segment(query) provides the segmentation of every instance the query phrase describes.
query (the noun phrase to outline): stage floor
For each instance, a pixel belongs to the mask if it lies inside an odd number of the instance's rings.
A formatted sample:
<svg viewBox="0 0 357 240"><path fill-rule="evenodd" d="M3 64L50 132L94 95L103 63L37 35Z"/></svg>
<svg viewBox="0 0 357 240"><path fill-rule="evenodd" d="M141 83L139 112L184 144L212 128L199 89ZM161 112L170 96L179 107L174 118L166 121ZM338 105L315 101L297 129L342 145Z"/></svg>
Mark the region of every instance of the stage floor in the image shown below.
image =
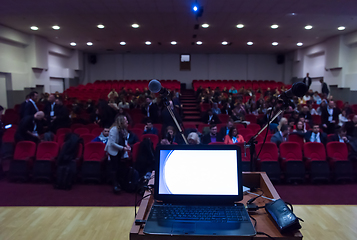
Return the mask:
<svg viewBox="0 0 357 240"><path fill-rule="evenodd" d="M128 240L131 227L134 220L134 207L0 207L0 239L13 240L29 239L36 240L74 239L93 240L105 239ZM305 220L301 231L305 240L313 240L317 239L332 240L338 239L343 240L355 239L357 235L356 221L357 217L357 206L333 205L294 205L294 211L297 216Z"/></svg>

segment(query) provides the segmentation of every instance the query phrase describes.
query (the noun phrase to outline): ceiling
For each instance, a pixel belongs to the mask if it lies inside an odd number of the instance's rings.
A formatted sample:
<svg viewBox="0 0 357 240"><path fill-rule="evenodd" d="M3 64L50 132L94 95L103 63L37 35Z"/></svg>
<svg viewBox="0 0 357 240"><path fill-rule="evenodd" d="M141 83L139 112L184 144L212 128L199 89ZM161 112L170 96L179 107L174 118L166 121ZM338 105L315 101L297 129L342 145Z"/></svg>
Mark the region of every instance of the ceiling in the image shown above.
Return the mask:
<svg viewBox="0 0 357 240"><path fill-rule="evenodd" d="M85 52L96 53L108 52L123 53L284 53L298 48L296 42L301 42L306 46L312 45L333 36L352 32L357 30L357 0L202 0L197 0L204 9L203 15L197 19L191 9L196 0L51 0L1 0L0 24L26 33L38 35L46 38L50 41L66 47L76 48ZM270 29L271 24L279 24L279 29ZM305 30L304 26L309 24L314 27L310 30ZM346 27L345 31L340 31L336 28L341 25ZM130 26L134 23L140 24L139 28L135 29ZM209 23L209 28L205 29L200 26L204 23ZM244 24L245 28L239 29L235 26L240 23ZM61 30L53 30L52 25L59 25ZM106 25L104 29L97 29L98 24ZM228 41L230 45L222 46L221 41ZM40 30L34 31L29 28L34 25ZM120 40L127 42L125 46L119 45ZM152 45L146 46L144 41L151 41ZM203 41L202 45L195 45L195 41ZM69 42L76 42L77 46L71 47ZM87 41L93 42L93 46L86 46ZM278 42L279 46L271 46L274 41ZM178 43L174 46L169 43L174 40ZM254 42L252 46L247 45L248 40ZM194 29L195 24L199 24L199 29Z"/></svg>

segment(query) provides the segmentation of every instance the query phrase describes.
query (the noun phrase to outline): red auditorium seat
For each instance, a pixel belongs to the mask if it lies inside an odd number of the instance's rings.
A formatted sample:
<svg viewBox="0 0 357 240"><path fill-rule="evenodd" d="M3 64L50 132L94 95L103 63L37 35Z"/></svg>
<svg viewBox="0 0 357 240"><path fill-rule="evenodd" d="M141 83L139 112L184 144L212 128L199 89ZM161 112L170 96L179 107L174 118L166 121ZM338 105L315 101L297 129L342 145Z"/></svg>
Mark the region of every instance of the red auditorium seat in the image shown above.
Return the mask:
<svg viewBox="0 0 357 240"><path fill-rule="evenodd" d="M196 124L189 123L183 122L183 125L185 130L190 129L197 129Z"/></svg>
<svg viewBox="0 0 357 240"><path fill-rule="evenodd" d="M105 129L101 128L94 128L91 132L91 134L96 135L94 136L99 136L103 131Z"/></svg>
<svg viewBox="0 0 357 240"><path fill-rule="evenodd" d="M137 136L139 140L140 138L141 140L141 136L143 135L143 129L139 128L133 128L128 131L131 132Z"/></svg>
<svg viewBox="0 0 357 240"><path fill-rule="evenodd" d="M304 144L303 151L305 159L305 163L306 167L309 171L310 175L310 180L313 182L321 180L328 181L330 180L330 171L329 166L326 160L326 153L324 145L321 143L313 142L309 142Z"/></svg>
<svg viewBox="0 0 357 240"><path fill-rule="evenodd" d="M321 124L321 116L319 115L312 115L312 120L314 124Z"/></svg>
<svg viewBox="0 0 357 240"><path fill-rule="evenodd" d="M326 148L328 158L332 171L333 177L335 181L342 181L344 180L353 181L353 168L352 163L348 158L348 149L346 144L345 143L337 142L331 142L327 143Z"/></svg>
<svg viewBox="0 0 357 240"><path fill-rule="evenodd" d="M90 133L89 129L82 127L84 128L78 128L74 129L73 133L74 132L76 134L80 135L85 134L89 134Z"/></svg>
<svg viewBox="0 0 357 240"><path fill-rule="evenodd" d="M88 124L83 127L87 128L91 133L92 130L96 128L100 128L101 127L97 124L91 123L92 124Z"/></svg>
<svg viewBox="0 0 357 240"><path fill-rule="evenodd" d="M262 127L258 124L254 123L251 123L247 125L247 129L251 129L254 134L256 134L261 128Z"/></svg>
<svg viewBox="0 0 357 240"><path fill-rule="evenodd" d="M280 166L278 160L279 156L278 151L276 144L268 142L264 143L266 144L258 143L256 146L256 153L258 157L257 159L258 166L260 166L260 171L266 172L269 177L272 181L280 182L281 175L281 171ZM260 155L258 156L258 155L260 151Z"/></svg>
<svg viewBox="0 0 357 240"><path fill-rule="evenodd" d="M10 163L9 176L10 180L20 179L24 181L28 180L31 167L32 167L36 151L36 145L34 142L30 141L21 141L16 144L16 145L14 153L13 158Z"/></svg>
<svg viewBox="0 0 357 240"><path fill-rule="evenodd" d="M230 118L230 116L226 114L219 114L217 115L219 119L221 122L222 123L227 123Z"/></svg>
<svg viewBox="0 0 357 240"><path fill-rule="evenodd" d="M69 128L60 128L56 131L56 135L59 136L63 134L71 133L73 131Z"/></svg>
<svg viewBox="0 0 357 240"><path fill-rule="evenodd" d="M36 155L36 159L34 163L33 172L33 178L34 180L43 179L50 181L52 179L55 162L59 152L59 146L57 142L42 142L38 144Z"/></svg>
<svg viewBox="0 0 357 240"><path fill-rule="evenodd" d="M208 124L200 123L198 126L198 132L203 133L204 129L208 127L209 129L210 125Z"/></svg>
<svg viewBox="0 0 357 240"><path fill-rule="evenodd" d="M246 141L247 138L248 140L248 135L250 135L254 134L251 129L248 129L243 128L239 129L236 130L238 130L238 134L242 135L245 141Z"/></svg>
<svg viewBox="0 0 357 240"><path fill-rule="evenodd" d="M85 125L84 124L76 123L74 124L72 124L70 128L71 128L72 132L73 131L78 128L85 128Z"/></svg>
<svg viewBox="0 0 357 240"><path fill-rule="evenodd" d="M18 124L20 120L20 118L18 114L16 113L10 113L12 112L5 114L2 116L2 123L3 121L4 125L13 124Z"/></svg>
<svg viewBox="0 0 357 240"><path fill-rule="evenodd" d="M84 145L90 142L96 138L97 136L93 134L85 133L87 134L82 134L79 136L83 139L83 143Z"/></svg>
<svg viewBox="0 0 357 240"><path fill-rule="evenodd" d="M235 123L234 125L237 129L239 131L241 129L245 129L245 125L240 123Z"/></svg>
<svg viewBox="0 0 357 240"><path fill-rule="evenodd" d="M284 142L280 144L279 148L280 152L280 156L282 160L281 165L285 173L285 178L288 182L299 181L304 182L305 180L305 167L303 162L302 151L299 144L295 142Z"/></svg>
<svg viewBox="0 0 357 240"><path fill-rule="evenodd" d="M256 140L258 143L262 143L264 141L264 137L266 136L258 135L258 138L257 136ZM248 134L246 137L248 138L244 139L247 143L255 134ZM267 140L266 142L268 142Z"/></svg>
<svg viewBox="0 0 357 240"><path fill-rule="evenodd" d="M201 113L204 113L211 109L211 105L208 103L203 103L200 105L200 109Z"/></svg>
<svg viewBox="0 0 357 240"><path fill-rule="evenodd" d="M303 150L304 142L305 142L303 137L296 134L289 134L288 138L288 142L294 142L299 144L301 150Z"/></svg>
<svg viewBox="0 0 357 240"><path fill-rule="evenodd" d="M134 124L137 123L142 123L144 121L145 117L145 115L143 114L130 113L131 117L132 120Z"/></svg>
<svg viewBox="0 0 357 240"><path fill-rule="evenodd" d="M133 128L142 129L142 131L144 131L144 127L147 125L143 123L135 123L133 127Z"/></svg>
<svg viewBox="0 0 357 240"><path fill-rule="evenodd" d="M106 152L104 151L105 145L104 143L98 142L91 142L86 144L85 144L84 148L83 157L82 169L81 174L83 182L84 181L92 181L101 182L102 178L102 169L104 161L106 158Z"/></svg>
<svg viewBox="0 0 357 240"><path fill-rule="evenodd" d="M246 115L245 116L245 121L249 121L251 123L256 123L257 121L257 116L253 114L248 114Z"/></svg>
<svg viewBox="0 0 357 240"><path fill-rule="evenodd" d="M155 134L143 134L140 139L140 141L143 141L144 138L148 138L152 141L154 149L155 149L157 145L159 142L159 137Z"/></svg>

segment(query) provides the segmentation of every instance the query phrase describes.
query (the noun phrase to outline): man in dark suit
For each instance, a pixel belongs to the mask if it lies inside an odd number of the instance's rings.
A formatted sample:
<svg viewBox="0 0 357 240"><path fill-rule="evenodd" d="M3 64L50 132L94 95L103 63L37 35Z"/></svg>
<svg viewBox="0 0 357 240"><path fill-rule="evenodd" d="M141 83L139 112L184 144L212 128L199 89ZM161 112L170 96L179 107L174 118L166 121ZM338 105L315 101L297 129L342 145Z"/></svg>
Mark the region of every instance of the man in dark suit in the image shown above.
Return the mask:
<svg viewBox="0 0 357 240"><path fill-rule="evenodd" d="M321 92L326 95L326 98L329 94L329 89L327 85L323 80L324 79L320 79L321 86L322 88L321 87Z"/></svg>
<svg viewBox="0 0 357 240"><path fill-rule="evenodd" d="M343 128L341 128L337 130L336 134L335 134L332 136L328 138L328 142L333 142L335 141L344 143L348 143L349 141L349 140L347 136L347 131Z"/></svg>
<svg viewBox="0 0 357 240"><path fill-rule="evenodd" d="M62 101L59 97L58 99L56 99L54 107L54 115L51 119L52 128L53 132L55 132L60 128L68 128L70 125L69 113L68 109L64 106Z"/></svg>
<svg viewBox="0 0 357 240"><path fill-rule="evenodd" d="M279 149L279 147L282 142L286 142L288 137L289 131L288 125L284 124L283 124L280 129L281 130L277 132L272 136L271 141L271 142L275 143L278 147Z"/></svg>
<svg viewBox="0 0 357 240"><path fill-rule="evenodd" d="M218 133L217 136L217 141L220 142L224 142L225 135L226 136L229 132L229 130L233 127L234 123L233 120L229 119L226 126L221 128Z"/></svg>
<svg viewBox="0 0 357 240"><path fill-rule="evenodd" d="M217 140L217 126L215 125L210 125L210 132L204 135L201 140L202 144L209 144L211 142L217 142L218 138Z"/></svg>
<svg viewBox="0 0 357 240"><path fill-rule="evenodd" d="M309 77L309 73L307 73L305 78L303 79L303 83L304 83L308 86L308 90L310 88L312 81L313 80Z"/></svg>
<svg viewBox="0 0 357 240"><path fill-rule="evenodd" d="M55 110L55 102L56 100L55 95L51 94L48 98L48 101L47 101L45 106L44 109L45 118L48 126L49 126L50 130L52 127L52 119L55 115L54 108Z"/></svg>
<svg viewBox="0 0 357 240"><path fill-rule="evenodd" d="M152 99L149 95L146 99L146 104L143 110L144 114L149 118L151 119L153 123L159 123L158 108L157 104L152 102Z"/></svg>
<svg viewBox="0 0 357 240"><path fill-rule="evenodd" d="M209 109L205 115L204 115L202 120L203 120L204 123L212 124L216 124L220 123L220 121L217 115L213 113L211 109Z"/></svg>
<svg viewBox="0 0 357 240"><path fill-rule="evenodd" d="M333 134L335 131L335 126L338 124L340 111L339 109L335 107L335 105L334 101L330 101L328 104L328 106L326 108L322 109L321 116L322 125L324 129L323 130L328 134Z"/></svg>
<svg viewBox="0 0 357 240"><path fill-rule="evenodd" d="M313 130L312 131L310 130L305 133L305 141L308 142L316 142L323 143L325 146L327 142L327 134L322 132L320 132L320 128L318 124L314 124L313 126Z"/></svg>
<svg viewBox="0 0 357 240"><path fill-rule="evenodd" d="M26 95L25 101L20 104L20 110L19 115L20 113L20 119L22 119L25 115L26 106L29 100L29 95Z"/></svg>
<svg viewBox="0 0 357 240"><path fill-rule="evenodd" d="M311 126L313 125L312 116L310 112L309 107L305 106L304 106L300 114L299 113L299 118L303 118L305 119L305 123L308 123L310 127Z"/></svg>
<svg viewBox="0 0 357 240"><path fill-rule="evenodd" d="M36 103L38 96L38 92L34 91L32 91L29 95L29 99L25 106L24 116L33 116L35 113L39 111L38 107L37 107Z"/></svg>
<svg viewBox="0 0 357 240"><path fill-rule="evenodd" d="M40 141L39 135L41 134L42 128L42 121L44 117L44 112L40 111L31 116L25 116L20 122L15 134L15 140L16 142L23 141L31 141L36 142L36 143Z"/></svg>

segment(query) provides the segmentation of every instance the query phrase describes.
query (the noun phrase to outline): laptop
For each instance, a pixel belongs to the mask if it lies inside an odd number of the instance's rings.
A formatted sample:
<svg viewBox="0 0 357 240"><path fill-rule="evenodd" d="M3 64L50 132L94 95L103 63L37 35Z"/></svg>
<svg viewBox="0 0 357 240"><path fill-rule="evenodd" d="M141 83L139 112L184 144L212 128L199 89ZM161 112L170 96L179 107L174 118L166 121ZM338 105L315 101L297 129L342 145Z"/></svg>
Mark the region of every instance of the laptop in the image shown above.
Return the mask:
<svg viewBox="0 0 357 240"><path fill-rule="evenodd" d="M243 200L243 193L241 163L241 154L239 146L235 145L166 145L156 147L156 163L154 197L155 201L150 211L144 230L144 234L171 235L224 236L255 236L256 232L243 204L237 202Z"/></svg>

